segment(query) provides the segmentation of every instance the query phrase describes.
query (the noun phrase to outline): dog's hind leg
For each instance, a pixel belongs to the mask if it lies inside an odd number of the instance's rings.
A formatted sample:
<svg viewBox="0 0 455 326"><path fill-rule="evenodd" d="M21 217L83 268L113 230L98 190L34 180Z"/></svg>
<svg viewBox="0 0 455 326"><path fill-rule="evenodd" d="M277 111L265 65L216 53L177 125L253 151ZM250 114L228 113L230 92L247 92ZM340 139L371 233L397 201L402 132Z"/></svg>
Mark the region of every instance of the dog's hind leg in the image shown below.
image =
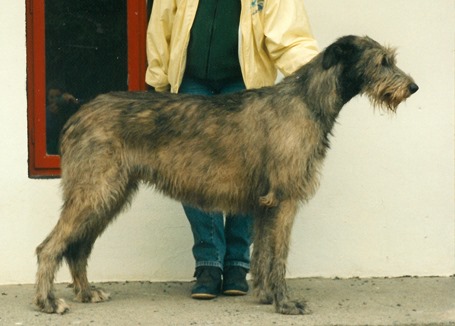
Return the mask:
<svg viewBox="0 0 455 326"><path fill-rule="evenodd" d="M55 297L53 285L55 274L62 260L63 254L67 246L66 242L62 242L60 239L69 236L60 231L62 223L59 221L54 229L42 243L37 247L36 252L38 260L38 266L36 288L36 293L34 302L41 311L49 313L57 313L64 314L69 308L65 301Z"/></svg>
<svg viewBox="0 0 455 326"><path fill-rule="evenodd" d="M99 302L109 300L109 294L99 289L91 288L87 276L87 262L95 241L96 239L96 232L94 234L74 243L70 244L64 255L69 267L73 281L74 292L76 296L75 300L81 302Z"/></svg>
<svg viewBox="0 0 455 326"><path fill-rule="evenodd" d="M82 176L80 181L63 179L64 191L64 204L60 218L54 229L37 249L38 264L37 281L35 303L42 311L50 313L65 313L69 308L62 299L56 299L53 290L54 277L63 257L67 260L73 279L77 300L84 302L97 302L107 300L109 295L98 289L91 289L86 274L87 261L94 243L97 238L129 199L132 193L137 187L136 183L130 181L119 173L113 174L111 168L109 176L92 175L87 177L92 181L87 184Z"/></svg>
<svg viewBox="0 0 455 326"><path fill-rule="evenodd" d="M283 314L303 314L307 313L304 302L290 300L288 296L286 282L285 278L286 274L286 266L290 243L291 232L297 209L297 202L289 200L281 202L274 212L274 216L271 217L271 225L265 231L264 244L268 243L270 255L269 263L270 265L266 267L268 271L266 277L267 292L273 296L273 301L276 311Z"/></svg>
<svg viewBox="0 0 455 326"><path fill-rule="evenodd" d="M95 241L99 235L103 232L109 223L116 216L126 203L130 201L132 195L137 189L137 182L132 181L125 187L120 187L122 183L116 185L110 184L112 194L111 199L111 204L108 204L108 208L100 211L99 215L94 221L91 227L86 229L84 236L81 240L70 244L64 255L69 267L73 280L74 291L76 295L76 301L89 303L90 302L94 303L108 300L110 295L102 290L90 286L87 276L87 262Z"/></svg>

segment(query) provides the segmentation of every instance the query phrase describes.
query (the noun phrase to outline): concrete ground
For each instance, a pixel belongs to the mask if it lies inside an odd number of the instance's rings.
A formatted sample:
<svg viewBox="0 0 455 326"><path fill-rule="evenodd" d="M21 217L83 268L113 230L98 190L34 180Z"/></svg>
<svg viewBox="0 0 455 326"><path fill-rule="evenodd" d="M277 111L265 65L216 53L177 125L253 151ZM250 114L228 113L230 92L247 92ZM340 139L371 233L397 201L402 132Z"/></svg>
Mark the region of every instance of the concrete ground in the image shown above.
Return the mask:
<svg viewBox="0 0 455 326"><path fill-rule="evenodd" d="M240 325L430 325L455 325L455 278L406 278L338 279L328 279L312 278L287 280L293 297L305 297L312 314L300 316L286 316L275 313L272 306L258 304L253 294L242 297L228 297L222 296L210 301L199 301L191 299L189 295L193 283L183 282L153 283L149 282L115 282L96 284L111 294L111 300L105 303L93 304L83 304L72 301L72 290L65 284L56 284L57 296L64 298L70 305L71 311L64 315L49 315L38 312L31 303L34 290L34 285L10 285L0 286L0 325Z"/></svg>

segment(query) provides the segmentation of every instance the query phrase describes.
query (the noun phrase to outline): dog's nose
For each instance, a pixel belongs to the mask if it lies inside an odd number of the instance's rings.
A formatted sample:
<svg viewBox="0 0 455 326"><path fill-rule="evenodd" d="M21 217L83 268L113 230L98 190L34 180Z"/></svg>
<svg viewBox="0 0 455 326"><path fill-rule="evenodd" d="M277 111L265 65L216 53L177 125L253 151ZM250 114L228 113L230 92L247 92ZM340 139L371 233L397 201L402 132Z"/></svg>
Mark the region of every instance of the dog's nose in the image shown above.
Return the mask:
<svg viewBox="0 0 455 326"><path fill-rule="evenodd" d="M409 86L409 90L411 94L413 94L418 91L419 88L417 84L413 83L412 82Z"/></svg>

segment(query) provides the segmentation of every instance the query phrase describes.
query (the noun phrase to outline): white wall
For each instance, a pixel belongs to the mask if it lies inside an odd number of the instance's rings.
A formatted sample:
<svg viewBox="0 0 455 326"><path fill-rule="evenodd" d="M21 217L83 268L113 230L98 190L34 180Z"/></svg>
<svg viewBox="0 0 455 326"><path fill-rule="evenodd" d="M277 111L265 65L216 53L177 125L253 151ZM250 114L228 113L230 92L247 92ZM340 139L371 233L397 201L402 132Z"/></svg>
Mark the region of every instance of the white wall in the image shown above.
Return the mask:
<svg viewBox="0 0 455 326"><path fill-rule="evenodd" d="M399 47L398 63L404 70L411 73L421 89L400 107L397 116L389 116L373 110L365 98L354 99L341 113L323 173L320 190L310 203L302 208L294 228L292 250L289 260L289 277L342 276L450 275L455 273L454 152L454 0L448 0L349 0L345 1L307 0L306 4L314 32L322 48L344 34L369 35L382 43L387 43ZM25 52L25 3L14 0L3 0L0 15L0 119L0 159L0 284L34 282L35 266L34 248L43 239L57 220L60 203L58 180L32 180L27 177L26 59ZM89 268L90 280L190 280L194 265L191 253L192 236L180 205L149 190L142 189L130 210L119 218L96 243ZM58 281L69 280L66 265L57 276Z"/></svg>

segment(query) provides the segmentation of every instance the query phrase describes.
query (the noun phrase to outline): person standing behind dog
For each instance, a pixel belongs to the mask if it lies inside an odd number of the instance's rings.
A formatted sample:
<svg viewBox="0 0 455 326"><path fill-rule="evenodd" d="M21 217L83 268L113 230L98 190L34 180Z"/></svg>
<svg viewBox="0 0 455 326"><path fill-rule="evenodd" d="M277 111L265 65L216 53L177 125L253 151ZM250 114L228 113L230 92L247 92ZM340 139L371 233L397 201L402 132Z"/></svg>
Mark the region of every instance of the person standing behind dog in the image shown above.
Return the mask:
<svg viewBox="0 0 455 326"><path fill-rule="evenodd" d="M157 92L168 91L175 93L184 93L208 95L220 94L273 85L277 77L278 70L285 76L290 74L309 61L318 53L318 46L312 34L302 0L160 0L154 0L147 32L146 46L148 62L145 82ZM193 299L213 299L222 291L226 295L245 295L248 290L246 276L250 267L250 253L252 218L245 216L227 216L225 224L222 212L204 212L196 208L183 204L184 210L192 229L194 240L193 253L196 263L196 282L191 295Z"/></svg>

